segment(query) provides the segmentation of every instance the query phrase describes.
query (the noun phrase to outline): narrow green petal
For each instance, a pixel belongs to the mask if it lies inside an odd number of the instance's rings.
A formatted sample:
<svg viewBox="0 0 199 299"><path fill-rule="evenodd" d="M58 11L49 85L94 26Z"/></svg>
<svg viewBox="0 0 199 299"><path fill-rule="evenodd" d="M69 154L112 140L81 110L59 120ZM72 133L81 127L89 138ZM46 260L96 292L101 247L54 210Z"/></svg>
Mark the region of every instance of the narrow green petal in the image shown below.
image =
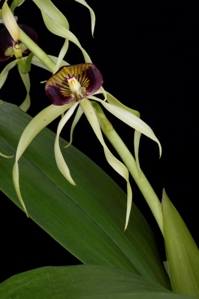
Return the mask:
<svg viewBox="0 0 199 299"><path fill-rule="evenodd" d="M60 121L58 126L57 131L55 142L54 151L55 149L55 157L57 165L60 171L63 175L72 185L76 185L72 178L70 174L70 171L64 159L60 149L59 142L59 137L62 129L68 120L72 115L79 104L79 102L74 102L72 106L70 108L65 114Z"/></svg>
<svg viewBox="0 0 199 299"><path fill-rule="evenodd" d="M50 31L54 34L69 40L70 41L71 41L79 47L82 52L83 56L84 56L85 62L90 63L92 62L91 59L88 54L82 47L79 41L73 33L67 28L70 28L66 26L60 21L60 17L62 14L61 20L66 17L64 17L63 14L59 11L55 16L54 12L53 14L54 6L50 0L42 0L44 1L37 0L33 0L37 6L38 6L41 11L44 22L49 31ZM48 9L45 8L47 7Z"/></svg>
<svg viewBox="0 0 199 299"><path fill-rule="evenodd" d="M21 5L26 1L24 0L13 0L11 5L10 8L12 12L13 14L15 9L15 8Z"/></svg>
<svg viewBox="0 0 199 299"><path fill-rule="evenodd" d="M0 288L0 295L1 299L82 299L195 299L192 297L184 296L180 296L171 292L164 288L159 284L152 282L141 276L130 272L110 267L98 265L79 265L75 266L69 266L55 267L57 266L43 267L18 274L1 283Z"/></svg>
<svg viewBox="0 0 199 299"><path fill-rule="evenodd" d="M54 73L56 73L62 65L62 63L63 59L67 52L69 45L69 41L66 39L64 42L63 46L62 47L58 56L58 58L56 64L55 70Z"/></svg>
<svg viewBox="0 0 199 299"><path fill-rule="evenodd" d="M19 180L19 166L17 162L15 162L15 165L14 163L12 174L13 178L13 182L16 193L19 200L21 204L23 209L27 216L28 216L28 212L27 210L21 194Z"/></svg>
<svg viewBox="0 0 199 299"><path fill-rule="evenodd" d="M67 104L69 105L57 106L51 105L44 109L31 120L24 130L20 138L17 148L15 162L12 175L13 175L13 181L15 188L16 192L24 210L27 215L27 211L20 191L19 176L19 171L18 162L20 158L29 145L38 133L50 123L65 111L71 107L71 104Z"/></svg>
<svg viewBox="0 0 199 299"><path fill-rule="evenodd" d="M105 102L93 96L92 96L88 98L91 98L101 103L107 110L125 123L139 132L143 134L153 140L157 143L159 147L159 152L161 157L162 151L161 144L150 127L143 121L139 118L130 112L125 109Z"/></svg>
<svg viewBox="0 0 199 299"><path fill-rule="evenodd" d="M66 18L52 2L53 1L47 0L41 0L43 1L37 0L33 0L33 1L39 8L42 12L46 12L44 13L49 16L50 19L52 19L52 21L56 21L59 25L64 27L68 29L69 29L69 24L67 19Z"/></svg>
<svg viewBox="0 0 199 299"><path fill-rule="evenodd" d="M8 5L7 6L7 1L5 1L2 7L2 17L4 21L4 23L8 30L14 41L16 41L20 40L20 33L19 28L15 19Z"/></svg>
<svg viewBox="0 0 199 299"><path fill-rule="evenodd" d="M141 133L136 130L135 129L134 136L134 148L135 158L138 170L139 171L141 171L139 160L139 148Z"/></svg>
<svg viewBox="0 0 199 299"><path fill-rule="evenodd" d="M16 156L16 161L18 161L26 149L38 133L50 123L64 112L71 107L72 103L65 105L61 106L57 106L51 105L47 107L37 114L30 122L24 130L20 138L17 149Z"/></svg>
<svg viewBox="0 0 199 299"><path fill-rule="evenodd" d="M136 110L130 108L126 106L119 101L112 95L110 93L106 91L107 96L107 100L109 103L119 107L127 111L128 111L136 116L140 118L140 112Z"/></svg>
<svg viewBox="0 0 199 299"><path fill-rule="evenodd" d="M96 20L95 14L91 7L89 6L85 0L76 0L74 1L78 2L88 8L90 12L91 20L91 28L92 36L94 35L94 31Z"/></svg>
<svg viewBox="0 0 199 299"><path fill-rule="evenodd" d="M7 158L12 158L14 156L9 156L4 154L0 152L0 157Z"/></svg>
<svg viewBox="0 0 199 299"><path fill-rule="evenodd" d="M103 87L102 85L94 94L93 92L93 95L102 94L104 95L104 101L107 101L107 93Z"/></svg>
<svg viewBox="0 0 199 299"><path fill-rule="evenodd" d="M83 113L81 106L79 106L74 119L71 126L70 134L70 138L69 142L65 147L65 148L69 147L72 143L73 137L73 133L75 128Z"/></svg>
<svg viewBox="0 0 199 299"><path fill-rule="evenodd" d="M50 72L51 72L47 66L39 59L35 56L34 56L31 63L36 66L44 69ZM53 62L57 63L58 59L56 56L48 55L52 60ZM62 59L60 66L60 67L62 66L69 65L69 63L63 60Z"/></svg>
<svg viewBox="0 0 199 299"><path fill-rule="evenodd" d="M129 181L129 174L128 170L123 163L120 162L110 151L104 141L101 131L97 116L96 115L95 110L92 106L92 105L88 99L83 99L83 100L79 102L93 130L104 149L105 156L108 162L114 170L118 173L126 180L127 184L127 210L126 215L125 228L123 229L126 229L129 221L130 212L132 204L132 190Z"/></svg>
<svg viewBox="0 0 199 299"><path fill-rule="evenodd" d="M18 59L18 69L19 69L21 73L25 74L30 72L31 70L31 63L34 56L34 55L31 51L28 56Z"/></svg>
<svg viewBox="0 0 199 299"><path fill-rule="evenodd" d="M31 101L30 100L30 78L28 73L24 74L20 72L20 71L19 69L19 73L24 84L26 89L27 94L26 95L25 99L21 105L19 106L25 113L29 109Z"/></svg>
<svg viewBox="0 0 199 299"><path fill-rule="evenodd" d="M16 64L17 66L18 61L16 60L13 61L7 64L5 68L4 68L0 74L0 87L1 89L4 84L7 78L9 72Z"/></svg>

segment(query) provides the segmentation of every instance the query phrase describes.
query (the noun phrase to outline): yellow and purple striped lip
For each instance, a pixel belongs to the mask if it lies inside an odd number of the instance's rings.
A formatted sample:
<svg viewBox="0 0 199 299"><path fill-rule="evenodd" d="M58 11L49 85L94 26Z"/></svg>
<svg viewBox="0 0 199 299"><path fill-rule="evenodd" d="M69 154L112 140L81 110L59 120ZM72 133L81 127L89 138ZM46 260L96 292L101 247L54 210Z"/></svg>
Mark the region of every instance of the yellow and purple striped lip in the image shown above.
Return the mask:
<svg viewBox="0 0 199 299"><path fill-rule="evenodd" d="M47 95L50 99L54 105L63 105L69 103L74 100L78 101L88 96L93 94L101 87L103 83L103 79L101 73L94 64L90 63L83 63L81 64L65 66L61 67L47 82L45 86L45 90Z"/></svg>

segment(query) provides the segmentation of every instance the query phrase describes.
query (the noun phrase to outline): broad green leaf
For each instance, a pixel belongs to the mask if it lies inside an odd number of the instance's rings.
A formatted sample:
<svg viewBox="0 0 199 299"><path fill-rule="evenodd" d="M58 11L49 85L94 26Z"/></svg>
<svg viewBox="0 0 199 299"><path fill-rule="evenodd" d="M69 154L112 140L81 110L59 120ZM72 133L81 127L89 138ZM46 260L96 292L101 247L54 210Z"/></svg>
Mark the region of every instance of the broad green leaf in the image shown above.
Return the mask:
<svg viewBox="0 0 199 299"><path fill-rule="evenodd" d="M169 199L165 191L164 190L163 196L163 200L162 204L163 210L163 222L165 241L167 258L168 260L169 272L173 291L178 293L195 296L199 298L199 252L197 246L192 237L181 217L176 209L172 203Z"/></svg>
<svg viewBox="0 0 199 299"><path fill-rule="evenodd" d="M33 297L39 299L55 299L68 298L72 299L79 298L101 298L99 299L108 298L125 298L131 295L133 299L135 294L154 294L155 296L159 294L165 294L169 297L162 297L165 298L173 298L172 293L166 289L155 283L149 281L136 274L112 268L92 265L82 265L80 266L58 267L44 267L22 273L14 276L0 284L0 298L3 299L11 298L24 299L32 299ZM179 298L185 298L184 296Z"/></svg>
<svg viewBox="0 0 199 299"><path fill-rule="evenodd" d="M64 150L66 142L61 139L60 144L64 158L68 165L77 186L72 186L62 175L57 168L54 156L54 150L55 134L45 128L33 141L20 159L20 171L21 191L30 217L58 242L84 263L105 265L133 272L169 288L168 278L165 272L156 247L153 234L146 221L137 208L133 204L129 225L125 233L123 231L126 208L126 194L97 166L87 157L72 146ZM1 152L11 155L15 153L19 137L32 118L16 106L5 102L0 106L0 144ZM17 205L22 208L14 190L11 175L14 159L0 158L0 189Z"/></svg>
<svg viewBox="0 0 199 299"><path fill-rule="evenodd" d="M73 299L91 299L105 299L103 298L112 299L134 298L147 299L190 299L194 297L180 295L172 293L159 285L146 280L138 275L128 272L112 268L100 266L90 265L85 266L81 265L82 266L58 267L44 267L22 273L14 276L0 284L0 295L1 299L13 298L22 299L32 299L34 293L34 298L41 299L47 298L50 299L64 299L68 298Z"/></svg>

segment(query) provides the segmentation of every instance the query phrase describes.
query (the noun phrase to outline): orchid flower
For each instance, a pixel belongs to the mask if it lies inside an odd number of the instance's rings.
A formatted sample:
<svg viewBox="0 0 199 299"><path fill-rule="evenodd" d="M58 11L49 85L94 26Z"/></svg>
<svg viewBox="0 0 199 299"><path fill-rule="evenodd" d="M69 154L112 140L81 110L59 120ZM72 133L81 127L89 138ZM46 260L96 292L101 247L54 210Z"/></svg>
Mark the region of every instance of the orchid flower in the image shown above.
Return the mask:
<svg viewBox="0 0 199 299"><path fill-rule="evenodd" d="M15 57L16 59L8 64L5 67L0 74L0 89L3 86L7 78L9 72L13 67L17 65L20 76L25 86L27 94L25 99L20 106L21 109L26 112L30 106L30 98L29 94L30 90L30 81L28 72L30 71L30 67L31 61L33 55L31 54L27 57L22 57L30 52L26 45L20 41L19 34L19 28L21 28L37 45L38 41L38 36L34 29L26 25L21 24L16 26L16 21L14 17L8 8L8 6L4 6L4 15L6 11L9 20L15 25L9 28L9 30L5 27L0 30L0 62L3 62Z"/></svg>
<svg viewBox="0 0 199 299"><path fill-rule="evenodd" d="M45 89L47 95L51 100L53 104L42 111L32 119L22 134L17 148L15 164L13 170L13 178L16 191L24 210L27 212L20 190L19 181L19 175L18 162L23 153L36 135L45 127L56 118L62 115L62 117L58 125L54 148L56 164L63 175L71 184L75 185L75 183L66 162L63 158L59 144L59 137L62 129L77 108L77 112L73 126L75 126L83 113L85 114L93 130L101 144L104 150L105 156L108 162L112 167L116 171L127 181L127 210L125 228L126 228L129 220L132 198L132 192L129 180L129 172L125 165L116 158L110 151L104 141L96 111L92 105L93 100L94 101L100 102L106 109L128 125L157 142L161 151L160 143L148 125L147 125L128 108L127 108L118 101L114 99L111 95L107 93L110 103L95 96L97 94L103 92L102 88L103 78L96 66L90 63L83 63L83 64L63 66L60 70L50 77L46 84Z"/></svg>
<svg viewBox="0 0 199 299"><path fill-rule="evenodd" d="M77 108L77 112L73 122L71 132L72 132L84 112L95 134L103 147L106 159L113 169L121 175L126 180L127 186L127 206L125 230L128 224L132 201L132 190L129 181L129 172L126 166L121 162L111 153L106 144L103 137L97 113L93 105L94 101L98 102L111 113L138 132L137 137L136 156L138 156L139 137L142 133L157 142L161 153L161 146L157 138L149 126L140 119L138 112L125 106L102 88L103 80L101 73L91 61L90 57L82 47L77 39L68 29L68 23L64 16L57 11L54 15L55 8L50 0L39 1L33 0L41 10L44 21L48 29L55 34L62 36L66 39L60 53L58 58L54 60L50 57L33 42L18 26L6 2L3 4L2 14L5 24L9 31L12 37L18 35L18 40L22 40L27 46L38 58L33 57L32 63L35 63L40 66L45 65L53 74L46 83L45 90L47 95L53 104L44 109L32 119L23 132L19 141L16 153L15 162L13 169L13 180L16 192L24 210L27 215L29 215L21 194L19 180L19 170L18 161L26 149L38 133L51 122L61 115L62 117L58 125L54 148L55 158L58 168L63 175L71 184L75 185L75 182L63 157L59 144L59 137L62 129ZM62 61L67 49L68 40L74 42L81 50L86 63L75 65L62 65ZM100 92L104 95L104 100L97 97ZM79 3L87 6L85 0L78 0ZM44 9L44 2L49 9ZM92 20L92 11L90 10ZM40 63L36 60L40 60Z"/></svg>
<svg viewBox="0 0 199 299"><path fill-rule="evenodd" d="M4 27L4 28L0 30L0 61L4 61L9 59L14 56L17 59L21 58L24 54L26 54L30 52L24 44L18 40L14 40L10 34L6 27ZM35 30L28 26L27 25L19 24L18 26L33 40L37 43L38 41L38 37L36 32L35 31Z"/></svg>

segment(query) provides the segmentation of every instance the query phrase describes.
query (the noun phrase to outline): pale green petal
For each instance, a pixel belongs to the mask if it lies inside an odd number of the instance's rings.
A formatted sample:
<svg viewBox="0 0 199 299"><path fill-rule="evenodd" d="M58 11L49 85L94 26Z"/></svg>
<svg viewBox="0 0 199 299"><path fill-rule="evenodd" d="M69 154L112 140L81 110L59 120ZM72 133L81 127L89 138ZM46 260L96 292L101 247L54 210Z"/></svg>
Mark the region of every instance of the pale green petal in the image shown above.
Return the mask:
<svg viewBox="0 0 199 299"><path fill-rule="evenodd" d="M139 160L139 147L141 135L141 133L136 130L135 129L134 136L134 150L136 163L138 170L140 173L141 175L141 170Z"/></svg>
<svg viewBox="0 0 199 299"><path fill-rule="evenodd" d="M102 85L93 95L99 94L103 94L104 96L104 101L108 100L107 99L107 93L104 89Z"/></svg>
<svg viewBox="0 0 199 299"><path fill-rule="evenodd" d="M91 20L91 28L92 36L94 35L94 31L96 20L95 14L91 7L89 6L85 0L76 0L74 1L78 2L88 8L90 12Z"/></svg>
<svg viewBox="0 0 199 299"><path fill-rule="evenodd" d="M68 31L69 26L64 25L63 19L65 18L61 12L56 8L57 12L56 14L53 13L54 9L54 6L50 0L42 0L44 1L38 0L33 0L37 6L38 6L41 11L44 22L49 31L50 31L54 34L69 40L70 41L71 41L79 47L82 52L83 56L84 56L85 62L89 63L92 62L89 56L85 50L82 47L79 41L73 33L69 30ZM61 19L63 21L60 21L60 17Z"/></svg>
<svg viewBox="0 0 199 299"><path fill-rule="evenodd" d="M18 41L20 36L20 33L19 28L15 19L15 18L12 13L8 5L7 6L7 1L5 1L2 7L2 16L4 23L8 30L14 41Z"/></svg>
<svg viewBox="0 0 199 299"><path fill-rule="evenodd" d="M19 182L19 166L17 162L14 163L16 164L14 164L12 173L13 179L13 183L16 193L21 204L23 209L27 216L28 216L28 212L27 210L21 194Z"/></svg>
<svg viewBox="0 0 199 299"><path fill-rule="evenodd" d="M36 66L44 69L50 72L49 68L35 56L34 56L31 63ZM48 55L56 64L58 59L56 56ZM69 63L63 60L62 59L60 66L60 67L62 66L69 65Z"/></svg>
<svg viewBox="0 0 199 299"><path fill-rule="evenodd" d="M101 103L107 110L125 123L139 132L143 134L153 140L157 143L159 147L159 152L161 157L162 151L161 144L150 127L143 121L139 118L130 112L125 109L105 102L93 96L89 96L90 99L93 99Z"/></svg>
<svg viewBox="0 0 199 299"><path fill-rule="evenodd" d="M112 95L110 93L106 91L107 96L107 100L109 103L119 107L127 111L128 111L136 116L140 118L140 112L136 110L130 108L126 106L119 101Z"/></svg>
<svg viewBox="0 0 199 299"><path fill-rule="evenodd" d="M46 14L53 22L56 21L59 25L64 27L68 29L69 29L69 24L67 19L66 18L52 2L53 1L47 0L33 0L34 3L38 6L40 10Z"/></svg>
<svg viewBox="0 0 199 299"><path fill-rule="evenodd" d="M60 115L63 113L72 106L72 103L61 106L50 105L38 113L30 122L26 127L23 132L20 138L17 149L16 156L16 161L18 161L21 156L28 146L39 132L55 119Z"/></svg>
<svg viewBox="0 0 199 299"><path fill-rule="evenodd" d="M18 61L16 60L13 61L6 65L6 66L2 71L0 74L0 87L1 89L4 84L7 78L9 72L16 64L17 66Z"/></svg>
<svg viewBox="0 0 199 299"><path fill-rule="evenodd" d="M13 1L10 7L11 11L14 13L15 8L21 5L26 1L24 0L13 0Z"/></svg>
<svg viewBox="0 0 199 299"><path fill-rule="evenodd" d="M80 104L93 130L104 149L105 156L108 162L114 170L118 173L126 180L127 184L127 210L126 215L125 228L123 229L126 229L129 221L129 219L132 203L132 190L129 181L129 174L128 170L123 163L120 162L110 151L104 141L101 131L97 116L96 115L95 110L89 100L85 99L84 99L80 101Z"/></svg>
<svg viewBox="0 0 199 299"><path fill-rule="evenodd" d="M79 106L74 119L71 126L70 134L70 138L69 142L65 147L65 148L69 147L72 143L73 137L73 133L75 128L83 113L81 106Z"/></svg>
<svg viewBox="0 0 199 299"><path fill-rule="evenodd" d="M27 94L26 95L25 99L21 105L19 107L25 112L29 109L31 101L30 100L30 78L28 73L24 74L19 71L19 73L24 84L26 89Z"/></svg>
<svg viewBox="0 0 199 299"><path fill-rule="evenodd" d="M4 154L0 152L0 157L7 158L12 158L14 156L9 156Z"/></svg>
<svg viewBox="0 0 199 299"><path fill-rule="evenodd" d="M72 115L79 104L79 102L74 102L72 106L70 108L65 114L60 121L58 126L57 131L55 142L54 150L55 154L55 159L58 167L60 171L67 180L73 185L75 185L75 183L72 178L70 174L70 171L64 159L60 149L59 142L59 137L62 129L68 120Z"/></svg>
<svg viewBox="0 0 199 299"><path fill-rule="evenodd" d="M23 132L20 138L17 149L16 154L15 163L13 169L13 181L16 192L19 199L25 212L28 215L22 196L21 196L19 180L19 173L18 162L20 158L29 145L38 133L44 128L51 122L68 109L73 105L71 104L72 103L61 106L59 106L51 105L44 109L34 117L26 127Z"/></svg>
<svg viewBox="0 0 199 299"><path fill-rule="evenodd" d="M59 69L61 66L64 56L65 56L69 46L69 41L67 40L65 40L63 45L58 56L58 58L56 64L55 70L54 73L56 73Z"/></svg>

